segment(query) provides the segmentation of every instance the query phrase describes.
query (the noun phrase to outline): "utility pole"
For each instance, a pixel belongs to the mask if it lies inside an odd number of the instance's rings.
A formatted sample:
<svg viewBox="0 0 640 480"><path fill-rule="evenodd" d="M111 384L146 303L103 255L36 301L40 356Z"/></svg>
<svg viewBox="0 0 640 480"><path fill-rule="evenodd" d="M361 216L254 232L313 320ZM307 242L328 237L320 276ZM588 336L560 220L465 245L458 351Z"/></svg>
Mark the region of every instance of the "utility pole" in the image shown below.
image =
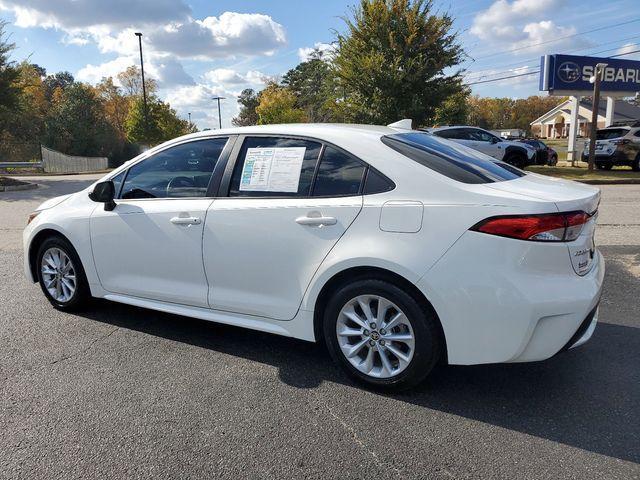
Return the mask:
<svg viewBox="0 0 640 480"><path fill-rule="evenodd" d="M142 47L142 32L137 32L134 34L138 37L139 43L140 60L142 85L143 95L144 117L145 121L145 134L148 134L148 112L146 90L144 74L143 56Z"/></svg>
<svg viewBox="0 0 640 480"><path fill-rule="evenodd" d="M216 97L212 97L213 100L217 100L218 111L219 121L219 126L220 130L222 128L221 121L221 110L220 101L226 98L227 97L214 96Z"/></svg>
<svg viewBox="0 0 640 480"><path fill-rule="evenodd" d="M592 112L590 134L589 154L588 163L588 171L591 172L594 170L595 158L595 151L598 113L599 108L600 94L601 72L608 64L604 63L598 63L595 67L594 75L590 78L590 82L594 84L592 104Z"/></svg>

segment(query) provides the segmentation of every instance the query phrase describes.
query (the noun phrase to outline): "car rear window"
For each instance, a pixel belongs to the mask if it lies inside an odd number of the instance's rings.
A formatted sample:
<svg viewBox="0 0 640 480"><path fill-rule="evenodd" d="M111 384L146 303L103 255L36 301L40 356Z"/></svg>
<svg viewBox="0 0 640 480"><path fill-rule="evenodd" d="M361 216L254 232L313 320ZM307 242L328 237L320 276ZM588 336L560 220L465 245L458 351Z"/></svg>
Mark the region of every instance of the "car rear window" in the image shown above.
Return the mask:
<svg viewBox="0 0 640 480"><path fill-rule="evenodd" d="M472 184L490 183L510 180L524 176L526 173L503 162L494 159L477 151L450 141L442 139L427 133L411 132L387 135L382 137L382 142L391 148L426 167L457 181Z"/></svg>
<svg viewBox="0 0 640 480"><path fill-rule="evenodd" d="M629 130L625 129L619 129L606 129L598 130L596 137L599 140L604 140L617 138L625 136Z"/></svg>

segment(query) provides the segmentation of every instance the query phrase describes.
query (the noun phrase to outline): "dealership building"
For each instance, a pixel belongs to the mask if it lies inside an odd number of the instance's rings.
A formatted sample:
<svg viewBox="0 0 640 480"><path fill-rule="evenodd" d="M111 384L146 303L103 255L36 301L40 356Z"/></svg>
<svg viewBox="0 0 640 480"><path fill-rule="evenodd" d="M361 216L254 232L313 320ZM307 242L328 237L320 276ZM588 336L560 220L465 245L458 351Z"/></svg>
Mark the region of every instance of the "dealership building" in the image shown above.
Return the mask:
<svg viewBox="0 0 640 480"><path fill-rule="evenodd" d="M531 131L536 137L549 139L558 138L565 138L569 136L572 115L571 108L571 99L567 99L531 123ZM607 118L607 99L601 99L598 108L598 117L597 128L603 128L612 123L632 123L640 119L640 107L623 100L615 100L613 109L610 113L610 119ZM593 104L591 98L581 98L579 103L577 135L583 137L588 137L591 123Z"/></svg>

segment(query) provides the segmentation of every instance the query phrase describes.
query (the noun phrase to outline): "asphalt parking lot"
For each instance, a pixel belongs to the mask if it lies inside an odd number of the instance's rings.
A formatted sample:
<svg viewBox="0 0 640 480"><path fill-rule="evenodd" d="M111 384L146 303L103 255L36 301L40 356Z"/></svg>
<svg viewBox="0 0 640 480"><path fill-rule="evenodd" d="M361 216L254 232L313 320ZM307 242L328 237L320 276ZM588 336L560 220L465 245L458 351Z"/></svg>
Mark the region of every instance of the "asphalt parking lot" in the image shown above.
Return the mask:
<svg viewBox="0 0 640 480"><path fill-rule="evenodd" d="M94 176L39 177L40 189L0 194L0 478L368 478L593 478L640 479L640 185L604 186L597 240L607 262L607 277L601 305L600 322L590 343L541 363L439 368L420 389L398 395L380 395L353 384L333 364L322 347L299 341L101 301L81 315L60 313L48 305L39 288L23 278L21 234L28 213L47 198L83 188Z"/></svg>

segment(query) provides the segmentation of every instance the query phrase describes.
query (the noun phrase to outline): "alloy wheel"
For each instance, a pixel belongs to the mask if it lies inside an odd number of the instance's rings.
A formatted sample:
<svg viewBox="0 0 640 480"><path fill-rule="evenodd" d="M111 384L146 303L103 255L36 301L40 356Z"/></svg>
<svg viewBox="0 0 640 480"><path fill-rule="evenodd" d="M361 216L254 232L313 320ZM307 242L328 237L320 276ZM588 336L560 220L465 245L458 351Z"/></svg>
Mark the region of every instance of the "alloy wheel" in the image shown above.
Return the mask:
<svg viewBox="0 0 640 480"><path fill-rule="evenodd" d="M62 249L53 247L46 250L43 255L40 268L45 288L54 300L61 303L66 303L72 298L77 288L76 277L76 272L72 262L68 255Z"/></svg>
<svg viewBox="0 0 640 480"><path fill-rule="evenodd" d="M343 354L353 367L365 375L376 378L389 378L398 375L408 367L413 357L415 349L415 338L413 329L409 320L402 310L396 305L384 297L376 295L359 295L345 304L339 314L336 324L336 332L338 343Z"/></svg>

